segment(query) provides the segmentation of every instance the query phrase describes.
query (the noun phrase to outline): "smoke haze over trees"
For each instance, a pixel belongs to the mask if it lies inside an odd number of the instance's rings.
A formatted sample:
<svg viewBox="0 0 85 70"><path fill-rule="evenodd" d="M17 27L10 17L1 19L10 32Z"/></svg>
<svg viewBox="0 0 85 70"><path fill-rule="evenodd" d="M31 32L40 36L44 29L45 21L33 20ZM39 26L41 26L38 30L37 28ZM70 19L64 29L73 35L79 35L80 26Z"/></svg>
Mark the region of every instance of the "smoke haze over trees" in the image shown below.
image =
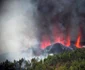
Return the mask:
<svg viewBox="0 0 85 70"><path fill-rule="evenodd" d="M15 61L13 62L11 62L7 60L5 62L1 63L0 64L0 69L3 70L85 70L85 55L84 57L85 53L85 49L77 49L77 50L69 52L65 52L61 54L56 54L52 56L49 56L43 60L38 61L38 59L33 58L31 61L31 62L27 60L23 59L21 59L18 61L13 60Z"/></svg>

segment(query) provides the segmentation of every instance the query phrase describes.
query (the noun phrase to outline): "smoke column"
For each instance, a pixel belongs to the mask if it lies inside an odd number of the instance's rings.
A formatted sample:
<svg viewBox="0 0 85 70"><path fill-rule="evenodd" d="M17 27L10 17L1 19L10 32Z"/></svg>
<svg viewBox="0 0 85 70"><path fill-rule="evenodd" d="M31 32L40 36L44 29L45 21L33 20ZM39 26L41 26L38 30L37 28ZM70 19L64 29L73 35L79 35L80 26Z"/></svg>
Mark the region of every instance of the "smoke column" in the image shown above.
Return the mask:
<svg viewBox="0 0 85 70"><path fill-rule="evenodd" d="M35 6L29 1L31 0L24 0L26 1L22 0L5 0L2 7L2 12L0 16L0 54L3 53L1 54L6 53L10 53L8 57L7 58L11 59L15 59L19 58L18 59L22 57L25 58L23 57L29 56L31 55L32 57L32 53L30 52L25 56L23 56L22 51L28 50L26 49L29 48L39 43L38 42L38 41L36 37L37 37L37 29L36 22L34 18L34 13L36 13L35 10Z"/></svg>

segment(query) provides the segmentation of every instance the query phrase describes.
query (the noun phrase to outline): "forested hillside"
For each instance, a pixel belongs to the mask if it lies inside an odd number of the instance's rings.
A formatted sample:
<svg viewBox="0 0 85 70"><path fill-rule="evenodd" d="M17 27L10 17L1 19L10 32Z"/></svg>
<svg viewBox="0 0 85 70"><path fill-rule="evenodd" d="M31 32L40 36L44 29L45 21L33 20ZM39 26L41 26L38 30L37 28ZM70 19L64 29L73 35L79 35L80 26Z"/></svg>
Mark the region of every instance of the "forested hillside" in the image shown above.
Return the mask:
<svg viewBox="0 0 85 70"><path fill-rule="evenodd" d="M13 62L11 62L7 60L5 62L1 63L0 64L0 70L85 70L85 49L76 49L78 50L67 52L66 52L59 54L50 55L46 58L43 60L38 61L38 59L32 59L31 62L27 60L23 59L21 59L18 61L13 60L15 61Z"/></svg>

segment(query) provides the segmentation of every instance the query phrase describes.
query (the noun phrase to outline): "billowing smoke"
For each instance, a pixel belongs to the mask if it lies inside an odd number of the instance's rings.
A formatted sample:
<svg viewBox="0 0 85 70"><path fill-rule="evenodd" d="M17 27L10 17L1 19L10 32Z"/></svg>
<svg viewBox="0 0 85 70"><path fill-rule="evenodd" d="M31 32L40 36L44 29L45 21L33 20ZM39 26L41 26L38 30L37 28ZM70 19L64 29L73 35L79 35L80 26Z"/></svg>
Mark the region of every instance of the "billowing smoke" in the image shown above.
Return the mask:
<svg viewBox="0 0 85 70"><path fill-rule="evenodd" d="M60 43L65 46L70 46L70 42L73 41L75 42L77 39L76 45L79 45L80 39L81 36L81 41L84 41L85 41L85 40L83 40L85 35L85 29L84 25L85 21L85 5L84 7L85 2L84 0L80 1L81 0L3 0L5 1L1 1L0 8L1 8L0 13L0 53L3 54L8 53L8 56L3 58L15 59L23 57L23 58L30 59L33 57L36 57L33 55L41 55L41 54L45 55L46 53L46 51L43 51L47 46L52 45L56 43ZM60 44L57 45L61 46ZM57 48L58 50L59 48L59 47ZM62 48L60 49L61 51L62 49ZM52 46L51 47L52 49Z"/></svg>
<svg viewBox="0 0 85 70"><path fill-rule="evenodd" d="M68 43L66 44L64 45L70 45L69 43L71 41L73 42L77 41L78 35L80 32L81 34L81 42L84 41L82 38L85 38L84 36L83 36L85 32L84 33L85 27L82 25L84 25L84 21L82 22L83 19L85 19L84 13L85 14L84 10L85 6L84 7L85 1L83 0L80 2L80 0L41 0L43 1L38 0L38 11L40 15L40 23L42 24L39 24L40 29L41 27L40 36L42 36L41 39L42 42L44 37L45 41L43 43L45 42L47 37L45 36L47 35L49 39L48 40L47 44L49 45L50 44L49 42L53 43L58 42L63 43L61 44ZM66 41L70 41L69 42L68 42Z"/></svg>
<svg viewBox="0 0 85 70"><path fill-rule="evenodd" d="M36 20L33 18L35 17L34 14L36 15L36 10L35 10L36 8L34 4L31 4L33 3L29 0L5 0L3 3L1 10L2 9L0 16L1 16L0 19L0 54L3 53L8 53L9 57L8 55L8 58L13 59L17 58L26 57L30 58L32 56L32 52L30 50L26 55L25 53L25 57L24 55L23 57L24 53L23 51L25 51L29 48L35 46L37 43L38 45L37 33L37 29Z"/></svg>

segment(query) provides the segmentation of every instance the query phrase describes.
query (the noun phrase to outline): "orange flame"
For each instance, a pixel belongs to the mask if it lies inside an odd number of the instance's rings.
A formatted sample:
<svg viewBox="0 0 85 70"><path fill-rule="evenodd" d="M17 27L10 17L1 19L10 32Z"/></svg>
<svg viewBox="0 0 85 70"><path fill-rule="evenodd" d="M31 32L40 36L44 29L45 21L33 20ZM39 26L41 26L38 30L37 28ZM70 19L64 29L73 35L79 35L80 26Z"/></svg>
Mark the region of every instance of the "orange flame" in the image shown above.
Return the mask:
<svg viewBox="0 0 85 70"><path fill-rule="evenodd" d="M53 44L56 43L62 43L60 44L67 46L65 47L70 47L71 43L70 35L69 34L65 40L64 35L62 32L62 30L60 30L55 26L54 25L52 33L53 35L53 40L51 44L51 40L48 34L47 36L46 34L42 36L41 43L41 49L44 49L49 46L53 43ZM81 48L80 42L81 38L81 33L79 33L78 36L77 40L75 44L75 45L77 48Z"/></svg>
<svg viewBox="0 0 85 70"><path fill-rule="evenodd" d="M55 36L54 43L62 43L60 44L64 45L64 40L60 37L56 37Z"/></svg>
<svg viewBox="0 0 85 70"><path fill-rule="evenodd" d="M45 36L42 37L41 48L44 49L50 45L51 45L51 42L49 37L45 35Z"/></svg>
<svg viewBox="0 0 85 70"><path fill-rule="evenodd" d="M66 46L69 47L70 45L70 36L68 35L67 39L66 43L67 41Z"/></svg>
<svg viewBox="0 0 85 70"><path fill-rule="evenodd" d="M79 33L75 46L78 48L81 48L80 42L81 38L81 34Z"/></svg>
<svg viewBox="0 0 85 70"><path fill-rule="evenodd" d="M54 24L52 33L54 38L54 43L60 43L64 45L63 33L62 35L61 32L62 34L62 30L57 27L56 28L56 24L55 26Z"/></svg>

